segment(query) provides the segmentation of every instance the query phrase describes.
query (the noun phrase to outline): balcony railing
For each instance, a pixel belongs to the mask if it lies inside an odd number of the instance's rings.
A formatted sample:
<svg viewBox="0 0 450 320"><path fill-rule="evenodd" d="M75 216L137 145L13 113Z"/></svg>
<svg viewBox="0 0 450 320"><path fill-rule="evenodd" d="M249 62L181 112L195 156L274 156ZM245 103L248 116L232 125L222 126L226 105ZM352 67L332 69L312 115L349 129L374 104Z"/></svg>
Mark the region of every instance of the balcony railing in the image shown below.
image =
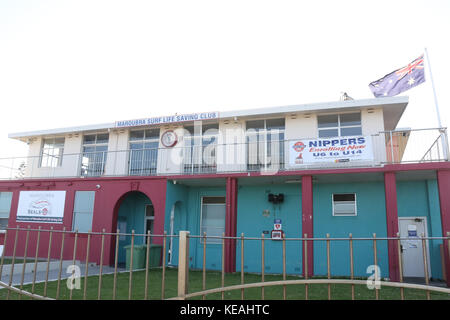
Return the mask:
<svg viewBox="0 0 450 320"><path fill-rule="evenodd" d="M41 156L0 158L0 179L11 179L81 177L120 176L187 175L262 171L268 173L283 171L345 167L373 167L397 163L416 163L448 161L448 140L446 128L433 128L431 129L408 129L380 132L373 135L354 137L278 139L250 141L243 143L196 145L184 146L182 138L178 145L172 148L155 148L68 154L64 154L54 161L44 163ZM56 164L48 167L42 166L49 163ZM364 147L357 145L361 142Z"/></svg>

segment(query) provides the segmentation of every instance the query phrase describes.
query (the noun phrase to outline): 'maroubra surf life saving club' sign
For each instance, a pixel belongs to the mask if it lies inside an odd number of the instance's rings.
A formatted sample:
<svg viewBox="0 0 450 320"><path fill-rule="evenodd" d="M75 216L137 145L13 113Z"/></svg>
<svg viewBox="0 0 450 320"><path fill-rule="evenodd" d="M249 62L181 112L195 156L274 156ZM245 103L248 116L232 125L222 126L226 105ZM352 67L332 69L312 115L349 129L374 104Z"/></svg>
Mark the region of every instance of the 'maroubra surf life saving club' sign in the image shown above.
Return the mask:
<svg viewBox="0 0 450 320"><path fill-rule="evenodd" d="M179 122L192 121L199 121L213 119L219 119L219 112L205 112L203 113L197 113L187 114L168 116L155 117L130 120L115 121L115 127L128 127L148 125L153 125L175 123Z"/></svg>
<svg viewBox="0 0 450 320"><path fill-rule="evenodd" d="M329 162L339 163L361 161L373 161L372 141L370 136L351 136L347 137L339 137L329 138L309 139L293 140L289 142L289 166L298 166L323 162L331 163Z"/></svg>

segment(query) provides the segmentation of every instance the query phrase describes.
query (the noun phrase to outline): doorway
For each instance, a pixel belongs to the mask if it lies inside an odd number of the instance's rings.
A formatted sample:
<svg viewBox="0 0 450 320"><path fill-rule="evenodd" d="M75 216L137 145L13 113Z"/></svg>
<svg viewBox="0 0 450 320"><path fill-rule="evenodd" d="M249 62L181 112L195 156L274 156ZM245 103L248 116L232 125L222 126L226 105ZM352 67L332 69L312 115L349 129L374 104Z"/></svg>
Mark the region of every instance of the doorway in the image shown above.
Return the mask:
<svg viewBox="0 0 450 320"><path fill-rule="evenodd" d="M178 201L173 204L171 209L170 218L169 233L170 237L169 239L168 262L169 265L177 265L178 261L177 259L178 255L178 238L176 237L179 233L180 230L186 229L186 223L182 218L186 219L186 215L182 214L182 201Z"/></svg>
<svg viewBox="0 0 450 320"><path fill-rule="evenodd" d="M425 217L406 217L404 218L399 218L399 229L400 237L405 239L400 239L403 268L403 277L418 278L425 278L425 274L422 241L421 237L423 233L426 238L428 236L427 227L427 222ZM427 262L428 276L431 277L431 273L428 240L425 241L427 255L425 258Z"/></svg>
<svg viewBox="0 0 450 320"><path fill-rule="evenodd" d="M154 217L155 217L154 210L151 200L143 193L138 191L134 191L126 194L118 209L117 226L121 234L127 234L119 236L118 263L121 265L126 262L126 246L131 244L131 233L134 229L136 235L134 239L134 244L137 245L146 244L146 239L145 234L149 231L153 233Z"/></svg>

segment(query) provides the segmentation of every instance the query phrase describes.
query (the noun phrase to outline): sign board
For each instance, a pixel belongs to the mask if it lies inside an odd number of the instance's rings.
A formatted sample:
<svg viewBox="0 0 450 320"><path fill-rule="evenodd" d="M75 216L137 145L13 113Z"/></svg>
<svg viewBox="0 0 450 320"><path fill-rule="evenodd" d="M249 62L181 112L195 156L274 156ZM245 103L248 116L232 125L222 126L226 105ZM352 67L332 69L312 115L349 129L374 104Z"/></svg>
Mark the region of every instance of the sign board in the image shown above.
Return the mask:
<svg viewBox="0 0 450 320"><path fill-rule="evenodd" d="M274 219L274 230L282 230L282 228L281 219Z"/></svg>
<svg viewBox="0 0 450 320"><path fill-rule="evenodd" d="M408 230L408 237L417 237L417 231L415 230Z"/></svg>
<svg viewBox="0 0 450 320"><path fill-rule="evenodd" d="M213 119L219 119L219 112L206 112L204 113L197 113L167 116L156 117L117 121L115 123L115 127L129 127L149 125L154 125L174 123L190 121L197 121Z"/></svg>
<svg viewBox="0 0 450 320"><path fill-rule="evenodd" d="M409 248L418 248L418 240L415 239L418 239L417 232L417 226L415 225L408 225L408 236L409 240L407 241L408 247Z"/></svg>
<svg viewBox="0 0 450 320"><path fill-rule="evenodd" d="M16 221L20 222L55 223L63 223L65 201L66 191L21 191L20 193Z"/></svg>
<svg viewBox="0 0 450 320"><path fill-rule="evenodd" d="M282 240L283 236L283 231L279 230L272 230L271 235L271 239L274 240Z"/></svg>
<svg viewBox="0 0 450 320"><path fill-rule="evenodd" d="M302 139L289 141L289 165L294 167L309 164L315 164L323 162L330 163L330 162L339 163L361 161L373 161L374 159L372 147L372 141L370 136L350 136L348 137L320 138L316 139Z"/></svg>

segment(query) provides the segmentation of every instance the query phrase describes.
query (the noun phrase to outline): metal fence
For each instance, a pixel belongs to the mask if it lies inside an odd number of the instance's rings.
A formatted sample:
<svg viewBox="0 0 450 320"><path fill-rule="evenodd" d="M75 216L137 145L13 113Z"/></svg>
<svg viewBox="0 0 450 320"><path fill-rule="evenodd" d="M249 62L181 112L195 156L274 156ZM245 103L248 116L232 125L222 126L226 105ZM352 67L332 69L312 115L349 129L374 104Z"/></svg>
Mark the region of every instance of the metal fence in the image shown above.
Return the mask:
<svg viewBox="0 0 450 320"><path fill-rule="evenodd" d="M55 154L52 161L47 161L41 156L0 158L0 179L46 178L61 177L139 176L163 175L227 173L259 171L270 172L309 169L319 169L339 167L369 167L397 163L414 163L448 161L448 141L446 128L431 128L429 129L408 129L380 132L370 136L373 156L372 160L341 162L328 162L312 163L293 166L289 163L289 143L298 139L279 139L273 138L238 143L220 144L215 141L209 144L189 145L185 146L181 143L172 148L149 148L113 151L104 151L69 154ZM308 140L304 137L299 140Z"/></svg>
<svg viewBox="0 0 450 320"><path fill-rule="evenodd" d="M323 238L282 238L278 240L281 245L276 254L282 255L282 272L276 275L267 273L265 266L275 253L267 249L267 242L273 239L265 237L247 237L243 234L239 237L214 237L205 235L191 235L186 231L181 231L179 235L126 233L91 232L83 233L65 230L20 228L6 228L3 251L0 263L0 291L0 299L21 299L25 297L36 299L187 299L203 298L224 299L227 292L239 292L239 299L256 298L247 294L248 290L260 289L259 299L273 298L270 288L283 288L278 299L288 299L287 287L295 286L304 299L311 299L310 292L316 286L326 286L326 293L320 299L342 299L342 292L333 294L333 286L348 286L350 300L358 299L355 293L357 287L374 285L374 299L382 298L381 288L399 288L395 299L406 299L405 290L416 289L426 294L426 299L431 299L436 294L445 299L450 299L450 288L432 285L429 281L426 241L446 241L448 250L446 254L450 256L450 233L445 237L427 237L423 235L417 240L422 242L424 273L424 284L405 283L402 271L401 241L406 239L399 236L392 238L364 237L349 237L333 238L328 235ZM381 242L394 244L398 252L399 282L381 280L378 269L374 269L374 277L365 279L356 276L355 271L359 257L355 255L354 244L363 242L368 244L365 254L371 254L373 266L377 266L381 260L378 250ZM324 243L326 266L326 273L320 276L311 276L308 270L308 252L310 244ZM348 244L348 255L338 259L348 259L348 276L331 276L336 264L332 259L332 246L339 242ZM257 243L261 254L260 272L250 273L244 271L244 262L250 259L245 249L249 242ZM302 274L291 275L286 269L288 243L293 243L303 258L297 263L305 265ZM240 272L226 273L226 252L231 244L236 244L236 255L240 256ZM201 248L202 268L190 271L190 243ZM119 241L128 238L129 254L125 268L119 264ZM168 243L171 239L178 242L178 259L174 266L167 266L168 254L176 254ZM145 256L143 264L136 269L135 249L144 243ZM208 239L218 243L221 255L207 256ZM151 249L159 243L162 250L156 265L152 265ZM206 259L213 259L221 267L214 270L207 269ZM214 276L215 280L220 272L220 281L210 281ZM189 280L194 272L196 277Z"/></svg>

